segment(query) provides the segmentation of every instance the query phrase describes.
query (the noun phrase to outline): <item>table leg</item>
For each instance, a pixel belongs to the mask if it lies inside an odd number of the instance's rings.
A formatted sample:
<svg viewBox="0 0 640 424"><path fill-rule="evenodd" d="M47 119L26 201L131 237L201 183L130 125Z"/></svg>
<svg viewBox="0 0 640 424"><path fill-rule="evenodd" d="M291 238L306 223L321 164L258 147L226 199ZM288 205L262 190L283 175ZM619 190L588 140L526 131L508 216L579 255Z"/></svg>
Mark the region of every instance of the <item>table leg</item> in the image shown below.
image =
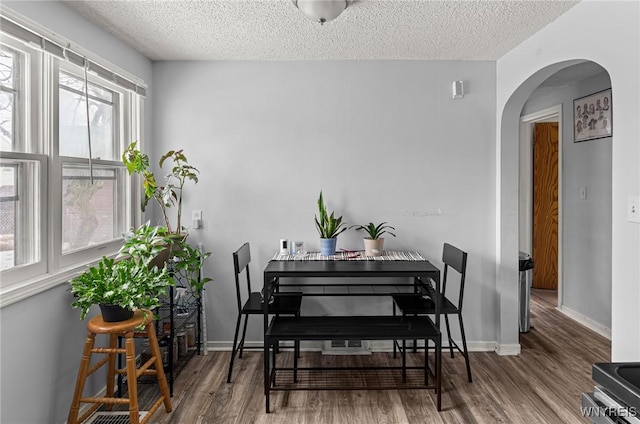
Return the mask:
<svg viewBox="0 0 640 424"><path fill-rule="evenodd" d="M441 399L442 391L441 382L442 384L441 377L441 346L442 340L441 335L438 340L435 352L436 383L437 397L437 411L441 411L442 407L441 406Z"/></svg>
<svg viewBox="0 0 640 424"><path fill-rule="evenodd" d="M402 379L403 383L406 383L406 341L404 338L402 341Z"/></svg>
<svg viewBox="0 0 640 424"><path fill-rule="evenodd" d="M264 361L264 390L266 406L266 413L270 413L270 401L269 397L270 387L270 377L269 379L270 372L269 367L270 369L269 360L269 340L265 336L264 345L264 355L263 353Z"/></svg>
<svg viewBox="0 0 640 424"><path fill-rule="evenodd" d="M424 378L424 382L425 386L428 385L429 378L428 377L429 370L428 357L428 339L425 339L425 355L424 359L425 363Z"/></svg>

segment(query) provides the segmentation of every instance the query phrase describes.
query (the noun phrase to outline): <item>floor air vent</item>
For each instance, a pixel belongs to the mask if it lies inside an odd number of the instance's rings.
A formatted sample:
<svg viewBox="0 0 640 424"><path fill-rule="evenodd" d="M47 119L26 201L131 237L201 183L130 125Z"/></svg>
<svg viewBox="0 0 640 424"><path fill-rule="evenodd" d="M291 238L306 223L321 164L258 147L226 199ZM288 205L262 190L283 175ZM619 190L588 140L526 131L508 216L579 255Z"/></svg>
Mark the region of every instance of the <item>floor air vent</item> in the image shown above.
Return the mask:
<svg viewBox="0 0 640 424"><path fill-rule="evenodd" d="M111 412L97 412L86 421L86 424L130 424L129 411L113 411ZM139 414L141 420L147 413L147 411L140 411Z"/></svg>
<svg viewBox="0 0 640 424"><path fill-rule="evenodd" d="M345 355L371 355L371 350L368 341L358 340L330 340L324 342L322 354Z"/></svg>

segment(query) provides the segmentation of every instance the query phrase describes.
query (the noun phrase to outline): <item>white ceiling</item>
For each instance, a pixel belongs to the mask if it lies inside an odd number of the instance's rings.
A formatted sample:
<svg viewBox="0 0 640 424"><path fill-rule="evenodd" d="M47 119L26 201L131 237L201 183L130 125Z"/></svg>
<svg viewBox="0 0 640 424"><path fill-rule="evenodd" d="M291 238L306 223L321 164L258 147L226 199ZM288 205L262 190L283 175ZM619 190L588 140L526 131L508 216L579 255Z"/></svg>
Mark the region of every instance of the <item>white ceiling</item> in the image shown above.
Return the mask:
<svg viewBox="0 0 640 424"><path fill-rule="evenodd" d="M306 18L290 0L85 0L64 1L66 5L122 40L152 60L368 60L383 59L458 60L495 60L575 5L577 1L559 0L553 1L499 0L471 1L467 0L445 1L423 0L356 0L335 20L322 26Z"/></svg>

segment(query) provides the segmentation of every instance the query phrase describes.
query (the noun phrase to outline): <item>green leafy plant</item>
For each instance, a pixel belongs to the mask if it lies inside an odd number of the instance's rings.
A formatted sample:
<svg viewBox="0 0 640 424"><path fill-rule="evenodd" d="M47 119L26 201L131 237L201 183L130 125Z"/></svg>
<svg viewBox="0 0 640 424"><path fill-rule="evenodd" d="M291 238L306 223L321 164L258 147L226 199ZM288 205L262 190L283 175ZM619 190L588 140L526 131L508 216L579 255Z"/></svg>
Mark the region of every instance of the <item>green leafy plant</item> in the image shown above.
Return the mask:
<svg viewBox="0 0 640 424"><path fill-rule="evenodd" d="M173 251L173 261L172 263L173 271L181 282L187 280L193 291L194 295L198 296L206 283L213 280L208 277L204 277L200 278L200 271L203 265L204 260L210 256L211 252L202 252L199 248L195 248L185 242L178 242L178 248Z"/></svg>
<svg viewBox="0 0 640 424"><path fill-rule="evenodd" d="M375 240L379 238L384 234L388 234L394 237L397 235L387 230L390 229L395 230L395 228L385 224L389 224L387 222L383 222L377 225L371 222L366 225L355 225L348 228L357 227L356 230L364 230L368 235L370 239Z"/></svg>
<svg viewBox="0 0 640 424"><path fill-rule="evenodd" d="M182 231L181 219L182 215L182 202L184 185L189 180L197 184L199 170L189 164L187 159L182 150L169 150L159 159L159 165L161 169L165 162L170 159L173 163L171 170L166 176L164 186L159 185L155 176L150 170L150 162L149 157L137 148L137 142L133 141L122 154L122 160L130 174L136 173L142 177L142 185L145 197L140 208L144 211L150 200L154 199L161 209L168 233L178 233ZM172 228L167 209L174 206L177 208L177 219L176 226Z"/></svg>
<svg viewBox="0 0 640 424"><path fill-rule="evenodd" d="M131 229L127 233L123 234L124 242L119 252L118 257L128 255L138 262L149 264L161 253L171 245L176 238L171 236L166 227L160 226L151 226L149 221L135 229Z"/></svg>
<svg viewBox="0 0 640 424"><path fill-rule="evenodd" d="M155 267L149 267L147 262L138 262L133 258L118 260L104 256L95 266L90 266L87 271L70 281L72 294L76 297L71 306L81 309L81 319L85 318L90 306L99 304L118 305L128 310L143 309L154 309L160 305L160 297L167 293L167 288L173 284L174 280L168 272L166 266L161 269Z"/></svg>
<svg viewBox="0 0 640 424"><path fill-rule="evenodd" d="M151 226L149 220L145 224L124 234L124 242L117 257L128 256L134 259L137 263L145 264L149 267L160 264L164 265L168 259L172 257L171 272L180 281L188 281L195 294L199 295L201 289L213 279L207 277L199 278L200 273L204 260L210 256L211 252L203 252L186 242L186 237L180 237L175 234L170 234L166 228L161 226Z"/></svg>
<svg viewBox="0 0 640 424"><path fill-rule="evenodd" d="M336 237L347 229L346 224L342 222L342 216L336 218L333 210L330 215L328 213L323 198L323 194L321 190L317 203L318 205L318 216L315 216L315 224L321 238L331 239Z"/></svg>

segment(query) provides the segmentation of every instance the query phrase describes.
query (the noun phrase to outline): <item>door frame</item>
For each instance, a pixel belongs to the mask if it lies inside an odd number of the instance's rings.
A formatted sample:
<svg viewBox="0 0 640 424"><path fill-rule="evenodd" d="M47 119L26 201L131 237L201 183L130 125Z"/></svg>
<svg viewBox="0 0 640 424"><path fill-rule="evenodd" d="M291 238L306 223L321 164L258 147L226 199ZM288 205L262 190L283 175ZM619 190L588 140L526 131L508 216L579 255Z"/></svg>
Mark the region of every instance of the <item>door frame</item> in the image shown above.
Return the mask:
<svg viewBox="0 0 640 424"><path fill-rule="evenodd" d="M558 279L557 283L558 303L557 307L561 308L563 304L563 270L562 261L563 219L562 158L562 103L542 110L525 115L520 117L519 164L519 243L520 249L531 253L533 246L533 144L534 124L540 122L558 122L558 128L558 256L557 260L558 268ZM535 264L535 256L533 259Z"/></svg>

